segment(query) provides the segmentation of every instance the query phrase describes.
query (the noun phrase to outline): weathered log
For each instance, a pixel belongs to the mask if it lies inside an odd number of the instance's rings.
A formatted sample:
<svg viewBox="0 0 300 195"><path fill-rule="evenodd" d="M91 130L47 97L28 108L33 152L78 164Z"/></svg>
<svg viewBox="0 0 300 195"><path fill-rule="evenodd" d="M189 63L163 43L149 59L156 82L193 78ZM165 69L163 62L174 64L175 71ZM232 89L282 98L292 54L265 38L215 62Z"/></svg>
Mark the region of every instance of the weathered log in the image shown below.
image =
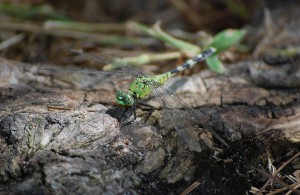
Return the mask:
<svg viewBox="0 0 300 195"><path fill-rule="evenodd" d="M221 149L222 145L213 139L211 134L200 128L196 128L199 140L207 149L200 153L191 152L183 141L179 138L161 110L155 111L147 123L136 121L130 125L120 126L117 120L106 113L112 106L115 88L128 83L93 75L42 70L41 66L11 61L1 58L0 63L0 181L0 190L4 193L71 194L69 193L87 194L150 193L152 189L159 192L182 191L195 180L201 180L203 189L217 188L223 193L243 193L251 187L248 178L260 179L252 175L248 163L258 165L259 155L266 155L265 151L272 152L289 150L292 154L299 144L300 140L299 103L299 62L295 57L281 65L270 65L260 61L248 61L230 65L225 75L211 75L206 72L189 77L177 77L170 80L169 84L186 102L208 117L204 119L230 144L230 149ZM257 55L261 55L262 44L256 51ZM148 102L156 105L155 99ZM264 48L272 47L264 44ZM295 163L295 169L300 166ZM139 114L146 113L139 110ZM299 24L293 27L299 28ZM240 186L237 191L236 185Z"/></svg>

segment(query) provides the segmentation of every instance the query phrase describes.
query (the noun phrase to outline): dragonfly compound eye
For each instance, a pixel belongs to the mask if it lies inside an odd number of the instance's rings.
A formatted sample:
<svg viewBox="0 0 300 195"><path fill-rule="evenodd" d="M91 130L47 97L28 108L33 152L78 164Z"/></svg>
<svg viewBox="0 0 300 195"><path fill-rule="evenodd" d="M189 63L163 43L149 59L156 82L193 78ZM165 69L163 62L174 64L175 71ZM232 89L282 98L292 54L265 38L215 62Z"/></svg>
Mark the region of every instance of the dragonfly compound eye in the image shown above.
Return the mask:
<svg viewBox="0 0 300 195"><path fill-rule="evenodd" d="M116 92L116 102L118 105L125 106L132 106L134 104L135 100L133 96L128 91L118 90Z"/></svg>

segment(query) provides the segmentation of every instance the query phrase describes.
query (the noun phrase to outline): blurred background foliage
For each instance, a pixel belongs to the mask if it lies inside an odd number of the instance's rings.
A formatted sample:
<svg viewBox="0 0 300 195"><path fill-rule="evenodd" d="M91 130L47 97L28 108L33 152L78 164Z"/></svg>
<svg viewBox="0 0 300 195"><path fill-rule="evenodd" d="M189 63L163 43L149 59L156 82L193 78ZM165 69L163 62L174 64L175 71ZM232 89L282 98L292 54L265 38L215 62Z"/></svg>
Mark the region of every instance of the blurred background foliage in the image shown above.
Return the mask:
<svg viewBox="0 0 300 195"><path fill-rule="evenodd" d="M245 33L242 28L251 21L253 23L261 21L263 7L279 5L281 1L237 0L222 1L218 0L178 0L156 1L130 0L92 0L86 1L30 0L16 1L1 1L0 6L0 55L7 58L36 63L72 64L95 67L99 69L115 69L114 63L107 64L107 62L113 61L118 57L126 58L124 64L138 66L146 64L150 65L159 63L170 64L167 60L176 60L178 64L185 59L197 54L202 50L210 46L216 47L219 53L230 48L241 40ZM241 45L232 50L232 55L214 56L207 60L207 64L213 70L220 73L224 70L223 63L245 57L250 48L246 48ZM81 54L93 54L78 56L71 52L79 49ZM105 56L106 60L100 60L90 56ZM161 70L165 71L171 68L167 66Z"/></svg>

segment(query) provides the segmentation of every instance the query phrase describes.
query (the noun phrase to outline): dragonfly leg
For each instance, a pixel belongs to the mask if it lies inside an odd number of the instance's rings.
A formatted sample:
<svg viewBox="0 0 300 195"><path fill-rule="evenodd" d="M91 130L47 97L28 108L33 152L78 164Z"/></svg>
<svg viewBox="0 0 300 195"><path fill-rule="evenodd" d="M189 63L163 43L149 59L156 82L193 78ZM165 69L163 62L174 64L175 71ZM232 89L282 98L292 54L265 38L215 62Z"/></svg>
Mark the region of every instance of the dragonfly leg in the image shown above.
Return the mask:
<svg viewBox="0 0 300 195"><path fill-rule="evenodd" d="M123 124L123 120L121 119L124 119L124 123L125 125L130 123L134 121L135 119L136 121L136 113L135 109L136 111L136 106L134 105L130 107L126 107L122 114L120 118L117 118L121 124L122 122ZM132 112L131 112L130 112L130 116L129 117L133 114L131 113L133 112L134 115L134 118L132 120L128 120L127 122L126 117L127 119L126 113L128 113L128 111L131 111L132 111Z"/></svg>
<svg viewBox="0 0 300 195"><path fill-rule="evenodd" d="M121 122L125 115L128 110L128 108L127 108L122 112L121 117L118 113L118 112L120 108L118 105L114 112L114 116L115 116L117 120Z"/></svg>
<svg viewBox="0 0 300 195"><path fill-rule="evenodd" d="M142 102L140 102L139 105L142 110L147 110L148 112L147 116L145 120L145 123L148 121L155 109L152 105ZM143 107L145 108L142 108Z"/></svg>
<svg viewBox="0 0 300 195"><path fill-rule="evenodd" d="M152 110L153 109L155 108L151 105L143 102L139 102L140 107L141 106L145 106L144 107Z"/></svg>
<svg viewBox="0 0 300 195"><path fill-rule="evenodd" d="M124 119L126 114L130 107L126 107L121 116L118 120L120 120L121 123L122 119Z"/></svg>
<svg viewBox="0 0 300 195"><path fill-rule="evenodd" d="M118 117L117 113L120 107L118 105L114 112L114 117L115 115L118 120L119 120Z"/></svg>
<svg viewBox="0 0 300 195"><path fill-rule="evenodd" d="M147 122L152 114L154 110L154 107L148 104L141 102L140 102L128 107L127 107L123 110L121 115L119 114L118 113L118 112L120 109L119 105L116 109L115 108L114 114L116 117L118 121L122 123L123 121L127 124L132 122L136 120L137 116L136 111L137 107L142 108L140 109L149 111L149 113L146 118L145 122ZM129 110L132 117L132 111L134 116L132 120L125 121L127 120L125 119L123 119L127 117L126 115L128 112Z"/></svg>
<svg viewBox="0 0 300 195"><path fill-rule="evenodd" d="M131 108L133 112L134 116L133 122L135 119L136 121L137 116L136 113L136 109L137 105L135 103Z"/></svg>

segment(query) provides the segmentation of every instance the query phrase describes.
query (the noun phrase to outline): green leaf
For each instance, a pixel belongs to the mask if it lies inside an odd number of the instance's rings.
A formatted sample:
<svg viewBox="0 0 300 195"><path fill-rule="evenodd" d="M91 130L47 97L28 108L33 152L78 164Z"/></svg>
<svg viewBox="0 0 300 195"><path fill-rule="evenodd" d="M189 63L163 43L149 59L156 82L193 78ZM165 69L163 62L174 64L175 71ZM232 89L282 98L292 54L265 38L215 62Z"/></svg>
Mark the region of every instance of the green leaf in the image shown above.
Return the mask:
<svg viewBox="0 0 300 195"><path fill-rule="evenodd" d="M206 63L207 63L210 69L218 73L222 73L224 69L222 62L218 59L216 55L213 55L211 56L206 59Z"/></svg>
<svg viewBox="0 0 300 195"><path fill-rule="evenodd" d="M214 39L210 46L215 48L217 49L217 53L219 53L225 50L231 46L239 42L243 37L245 33L243 30L228 29L221 32L220 32L214 36Z"/></svg>

